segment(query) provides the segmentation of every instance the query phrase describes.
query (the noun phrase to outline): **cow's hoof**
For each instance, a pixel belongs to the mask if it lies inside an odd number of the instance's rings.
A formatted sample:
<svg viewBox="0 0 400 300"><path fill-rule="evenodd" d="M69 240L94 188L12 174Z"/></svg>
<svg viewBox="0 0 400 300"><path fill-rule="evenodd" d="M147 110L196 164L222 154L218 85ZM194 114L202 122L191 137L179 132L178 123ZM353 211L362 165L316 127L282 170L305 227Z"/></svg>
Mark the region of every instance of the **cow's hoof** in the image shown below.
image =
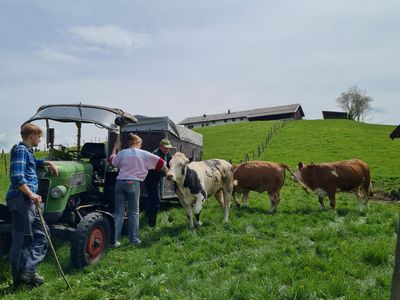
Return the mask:
<svg viewBox="0 0 400 300"><path fill-rule="evenodd" d="M195 223L195 226L201 226L204 224L200 221L199 221Z"/></svg>
<svg viewBox="0 0 400 300"><path fill-rule="evenodd" d="M368 215L368 211L360 210L362 211L358 211L358 214L361 216L367 216Z"/></svg>
<svg viewBox="0 0 400 300"><path fill-rule="evenodd" d="M268 214L275 214L276 211L274 210L270 210L272 209L268 210Z"/></svg>
<svg viewBox="0 0 400 300"><path fill-rule="evenodd" d="M326 209L326 207L321 207L320 206L319 211L325 211Z"/></svg>

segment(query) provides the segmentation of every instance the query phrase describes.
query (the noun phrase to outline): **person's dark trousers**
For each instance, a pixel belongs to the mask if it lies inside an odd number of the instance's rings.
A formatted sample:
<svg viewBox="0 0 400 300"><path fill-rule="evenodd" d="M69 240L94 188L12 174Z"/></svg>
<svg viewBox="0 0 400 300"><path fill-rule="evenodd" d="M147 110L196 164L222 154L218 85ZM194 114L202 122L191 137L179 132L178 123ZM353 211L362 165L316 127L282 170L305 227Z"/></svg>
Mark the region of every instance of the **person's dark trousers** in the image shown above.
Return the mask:
<svg viewBox="0 0 400 300"><path fill-rule="evenodd" d="M30 199L22 195L7 201L12 203L9 207L12 214L12 230L11 259L12 274L14 285L18 285L20 275L24 272L28 272L35 273L37 265L44 259L47 251L48 242L45 234L43 230L39 215L37 214L35 204Z"/></svg>
<svg viewBox="0 0 400 300"><path fill-rule="evenodd" d="M145 209L146 215L148 222L149 226L152 227L156 226L157 219L157 215L160 207L161 189L161 184L160 180L146 180L145 183L148 197Z"/></svg>

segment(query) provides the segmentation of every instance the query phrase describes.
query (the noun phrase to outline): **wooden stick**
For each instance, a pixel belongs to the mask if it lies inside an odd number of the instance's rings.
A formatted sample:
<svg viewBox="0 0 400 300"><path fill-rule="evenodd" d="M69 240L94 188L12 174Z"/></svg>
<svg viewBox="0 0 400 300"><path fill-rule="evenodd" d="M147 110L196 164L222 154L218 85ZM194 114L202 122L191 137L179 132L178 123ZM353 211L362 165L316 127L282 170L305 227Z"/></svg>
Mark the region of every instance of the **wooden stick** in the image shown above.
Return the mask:
<svg viewBox="0 0 400 300"><path fill-rule="evenodd" d="M36 208L40 217L41 223L48 241L51 249L55 258L60 272L69 289L73 290L67 279L63 271L59 261L55 250L51 241L50 236L47 230L46 224L42 214L41 209L38 202L35 201Z"/></svg>

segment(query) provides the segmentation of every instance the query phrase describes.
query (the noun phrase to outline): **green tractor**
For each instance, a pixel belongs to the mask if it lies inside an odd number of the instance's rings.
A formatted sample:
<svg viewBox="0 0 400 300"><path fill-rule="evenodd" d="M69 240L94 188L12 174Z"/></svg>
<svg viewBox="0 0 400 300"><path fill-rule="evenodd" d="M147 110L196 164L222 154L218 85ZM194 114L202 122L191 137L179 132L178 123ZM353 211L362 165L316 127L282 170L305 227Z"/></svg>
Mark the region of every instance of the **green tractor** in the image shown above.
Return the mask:
<svg viewBox="0 0 400 300"><path fill-rule="evenodd" d="M81 134L82 124L93 124L108 131L108 138L115 140L119 131L126 125L138 122L136 118L122 110L90 105L78 104L74 105L48 105L40 107L35 115L26 122L42 120L46 121L46 141L49 151L48 160L52 160L59 170L59 176L53 176L48 167L38 169L39 189L44 205L44 217L53 234L71 240L71 260L73 265L79 268L94 263L103 257L114 238L114 220L112 215L114 199L114 193L113 189L118 171L107 164L108 154L106 143L92 142L81 144ZM77 142L76 147L69 147L59 144L55 145L55 129L50 127L50 121L76 124L77 132ZM6 206L0 203L0 251L5 252L9 246L11 227L11 218Z"/></svg>

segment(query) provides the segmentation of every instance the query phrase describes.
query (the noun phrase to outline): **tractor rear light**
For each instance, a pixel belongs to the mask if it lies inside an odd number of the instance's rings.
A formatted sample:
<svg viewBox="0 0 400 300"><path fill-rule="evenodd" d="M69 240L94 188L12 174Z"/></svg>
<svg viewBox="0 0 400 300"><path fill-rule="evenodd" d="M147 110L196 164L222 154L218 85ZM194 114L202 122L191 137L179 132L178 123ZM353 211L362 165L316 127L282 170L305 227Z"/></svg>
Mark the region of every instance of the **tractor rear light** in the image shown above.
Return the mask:
<svg viewBox="0 0 400 300"><path fill-rule="evenodd" d="M67 189L66 186L60 185L55 187L50 190L50 194L52 198L57 199L63 197L67 193Z"/></svg>

